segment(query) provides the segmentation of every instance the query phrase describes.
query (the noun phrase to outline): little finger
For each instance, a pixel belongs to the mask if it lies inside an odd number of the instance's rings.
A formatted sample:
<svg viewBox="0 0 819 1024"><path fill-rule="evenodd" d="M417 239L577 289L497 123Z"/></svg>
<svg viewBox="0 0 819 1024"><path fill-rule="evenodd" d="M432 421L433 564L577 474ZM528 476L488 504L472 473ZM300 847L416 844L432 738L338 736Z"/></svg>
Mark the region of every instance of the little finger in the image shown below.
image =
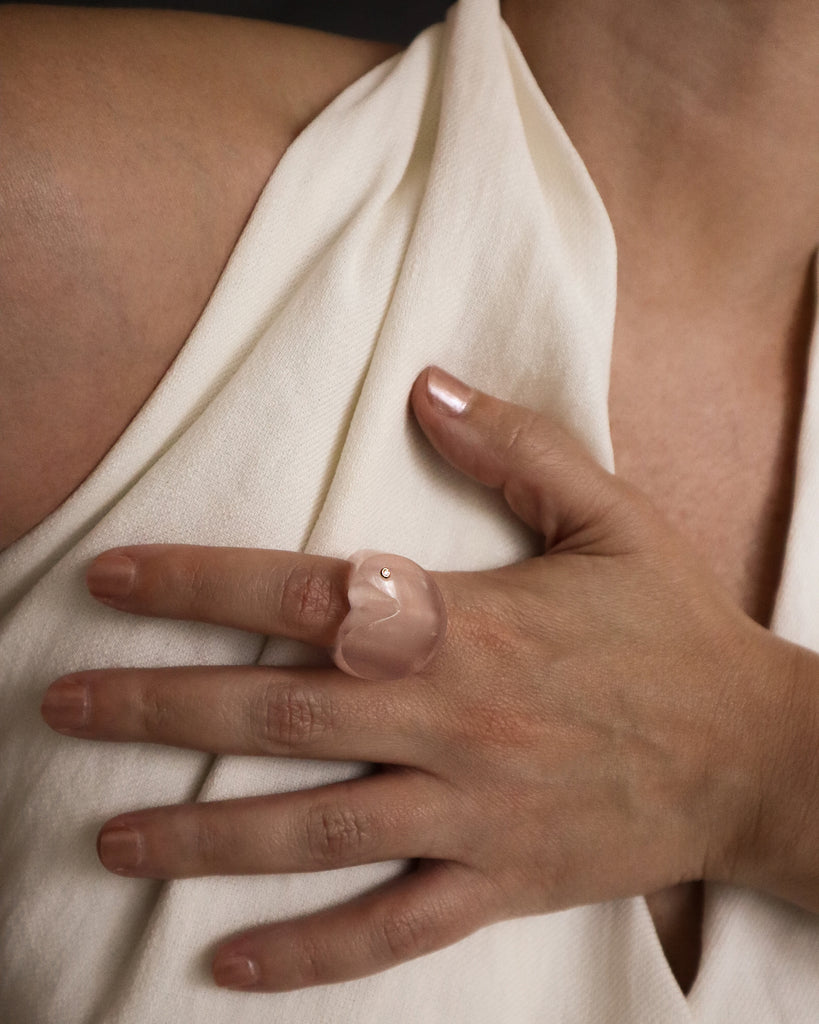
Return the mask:
<svg viewBox="0 0 819 1024"><path fill-rule="evenodd" d="M394 881L341 906L290 921L261 927L231 940L218 950L212 968L217 984L234 989L279 992L364 977L450 945L498 918L493 889L478 873L461 864L443 861L423 861L416 869Z"/></svg>

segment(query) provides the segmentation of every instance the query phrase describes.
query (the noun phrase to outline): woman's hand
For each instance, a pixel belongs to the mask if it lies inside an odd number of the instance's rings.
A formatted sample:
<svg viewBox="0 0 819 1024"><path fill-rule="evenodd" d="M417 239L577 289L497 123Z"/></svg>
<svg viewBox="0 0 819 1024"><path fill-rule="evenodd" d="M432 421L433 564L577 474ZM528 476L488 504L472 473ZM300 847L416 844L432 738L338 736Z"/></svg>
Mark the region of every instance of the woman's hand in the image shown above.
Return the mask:
<svg viewBox="0 0 819 1024"><path fill-rule="evenodd" d="M303 872L398 858L417 859L414 870L353 903L230 938L217 953L213 972L220 985L275 991L360 977L445 946L494 921L641 893L697 877L759 883L764 869L747 854L753 837L764 832L792 743L777 727L773 708L792 706L792 673L773 675L774 664L790 666L790 648L747 618L643 496L599 467L578 443L540 415L462 386L446 404L445 376L425 370L412 388L413 410L434 447L457 468L502 493L516 514L545 538L545 555L494 571L434 573L449 610L448 636L425 671L397 682L379 683L353 678L334 668L206 667L82 671L57 681L47 694L42 713L52 727L76 737L169 744L221 753L374 761L383 767L368 777L308 791L146 810L120 815L102 828L98 849L104 866L123 875L169 878L216 874ZM288 552L178 546L121 548L96 560L87 577L91 593L117 608L139 614L206 621L329 647L346 612L347 561Z"/></svg>

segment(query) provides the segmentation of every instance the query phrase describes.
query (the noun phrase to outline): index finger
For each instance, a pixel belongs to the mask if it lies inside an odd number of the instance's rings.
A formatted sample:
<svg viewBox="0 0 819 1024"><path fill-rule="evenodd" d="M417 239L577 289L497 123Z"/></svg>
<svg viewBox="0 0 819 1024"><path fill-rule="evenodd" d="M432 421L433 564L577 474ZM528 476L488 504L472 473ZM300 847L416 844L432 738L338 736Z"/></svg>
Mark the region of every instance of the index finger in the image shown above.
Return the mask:
<svg viewBox="0 0 819 1024"><path fill-rule="evenodd" d="M92 563L85 578L92 596L118 609L142 615L207 622L268 635L280 635L320 646L331 646L349 609L347 588L351 565L347 560L280 550L157 544L122 547L105 552Z"/></svg>

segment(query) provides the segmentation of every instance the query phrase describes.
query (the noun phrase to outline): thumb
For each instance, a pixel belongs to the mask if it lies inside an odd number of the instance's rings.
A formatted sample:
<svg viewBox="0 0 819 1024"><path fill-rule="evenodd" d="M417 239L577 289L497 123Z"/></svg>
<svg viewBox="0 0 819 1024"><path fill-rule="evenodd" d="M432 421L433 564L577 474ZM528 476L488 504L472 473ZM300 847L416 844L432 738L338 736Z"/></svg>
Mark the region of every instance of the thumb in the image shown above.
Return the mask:
<svg viewBox="0 0 819 1024"><path fill-rule="evenodd" d="M547 549L580 533L587 537L622 499L620 483L591 457L587 450L556 423L523 406L507 402L473 388L435 366L427 367L416 379L410 396L417 420L436 450L458 469L489 487L500 488L511 509L528 525L546 536Z"/></svg>

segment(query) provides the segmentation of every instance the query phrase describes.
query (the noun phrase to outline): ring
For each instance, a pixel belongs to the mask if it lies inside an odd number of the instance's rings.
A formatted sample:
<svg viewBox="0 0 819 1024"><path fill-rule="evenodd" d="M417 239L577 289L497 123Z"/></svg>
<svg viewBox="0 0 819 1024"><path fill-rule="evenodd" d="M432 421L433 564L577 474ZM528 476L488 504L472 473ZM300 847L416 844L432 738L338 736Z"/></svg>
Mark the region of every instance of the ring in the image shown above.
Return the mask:
<svg viewBox="0 0 819 1024"><path fill-rule="evenodd" d="M332 652L335 665L347 674L373 680L396 680L421 671L433 657L445 636L447 619L446 606L441 592L430 573L409 558L362 548L349 557L352 567L348 587L350 610L340 626Z"/></svg>

